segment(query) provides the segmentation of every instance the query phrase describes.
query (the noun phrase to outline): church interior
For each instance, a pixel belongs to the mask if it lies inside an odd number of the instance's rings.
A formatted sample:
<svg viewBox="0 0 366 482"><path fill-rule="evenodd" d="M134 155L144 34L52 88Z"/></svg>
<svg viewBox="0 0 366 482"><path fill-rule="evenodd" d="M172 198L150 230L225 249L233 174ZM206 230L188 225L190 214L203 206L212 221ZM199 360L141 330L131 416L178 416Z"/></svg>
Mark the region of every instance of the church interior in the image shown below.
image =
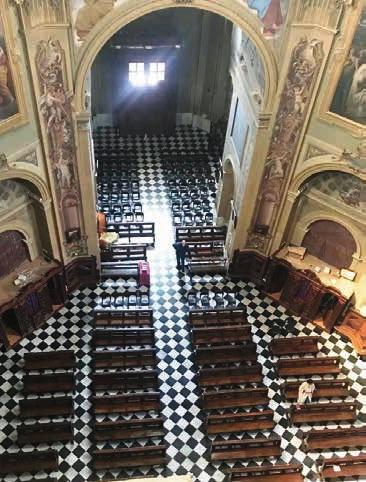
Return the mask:
<svg viewBox="0 0 366 482"><path fill-rule="evenodd" d="M74 482L126 480L181 482L366 482L366 0L0 0L0 480L4 482Z"/></svg>

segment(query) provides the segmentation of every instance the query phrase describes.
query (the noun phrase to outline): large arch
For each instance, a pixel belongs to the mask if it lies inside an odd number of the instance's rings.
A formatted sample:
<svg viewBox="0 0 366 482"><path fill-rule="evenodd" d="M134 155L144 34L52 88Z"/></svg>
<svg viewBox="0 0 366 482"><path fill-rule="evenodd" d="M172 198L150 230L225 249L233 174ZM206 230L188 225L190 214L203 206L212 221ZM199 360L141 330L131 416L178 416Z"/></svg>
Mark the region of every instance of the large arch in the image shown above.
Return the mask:
<svg viewBox="0 0 366 482"><path fill-rule="evenodd" d="M353 168L349 163L343 162L337 157L333 155L323 155L321 156L317 156L306 161L306 168L304 169L294 177L289 188L289 192L296 193L305 182L313 176L322 172L329 171L337 171L353 175L366 182L366 172L362 172Z"/></svg>
<svg viewBox="0 0 366 482"><path fill-rule="evenodd" d="M37 189L41 197L43 202L49 201L51 200L51 196L48 188L44 181L37 175L27 170L9 168L4 170L5 171L0 172L0 181L4 181L10 179L19 179L27 181L34 185Z"/></svg>
<svg viewBox="0 0 366 482"><path fill-rule="evenodd" d="M262 24L256 15L240 0L195 0L194 4L190 3L178 3L171 0L124 0L120 6L114 9L101 20L91 31L86 38L79 52L75 78L75 108L77 112L85 112L85 86L88 73L97 55L105 43L119 30L129 23L147 14L166 8L196 8L209 11L225 17L243 30L250 38L256 46L263 62L266 85L262 112L271 113L277 88L278 72L277 64L273 50L262 34Z"/></svg>

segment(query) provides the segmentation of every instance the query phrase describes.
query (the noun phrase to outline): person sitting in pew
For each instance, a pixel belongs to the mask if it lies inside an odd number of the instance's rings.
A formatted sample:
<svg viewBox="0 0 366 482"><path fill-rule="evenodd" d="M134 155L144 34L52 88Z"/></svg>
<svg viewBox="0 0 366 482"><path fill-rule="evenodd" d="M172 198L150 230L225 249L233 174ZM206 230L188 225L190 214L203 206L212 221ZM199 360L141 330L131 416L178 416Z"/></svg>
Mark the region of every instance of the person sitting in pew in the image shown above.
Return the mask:
<svg viewBox="0 0 366 482"><path fill-rule="evenodd" d="M189 256L190 251L188 245L184 239L180 242L174 243L173 246L176 252L177 265L177 269L180 270L184 270L185 266L185 260L186 256Z"/></svg>
<svg viewBox="0 0 366 482"><path fill-rule="evenodd" d="M296 407L297 410L300 410L302 408L299 406L307 402L308 401L311 403L314 390L315 390L315 386L314 382L310 379L309 379L305 381L299 386L298 397Z"/></svg>

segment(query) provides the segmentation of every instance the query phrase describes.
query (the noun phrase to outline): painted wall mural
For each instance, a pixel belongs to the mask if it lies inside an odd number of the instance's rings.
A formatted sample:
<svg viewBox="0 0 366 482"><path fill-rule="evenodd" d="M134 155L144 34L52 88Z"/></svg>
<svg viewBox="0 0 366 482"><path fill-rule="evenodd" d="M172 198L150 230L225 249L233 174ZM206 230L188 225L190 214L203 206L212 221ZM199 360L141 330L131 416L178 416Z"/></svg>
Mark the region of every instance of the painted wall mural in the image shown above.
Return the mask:
<svg viewBox="0 0 366 482"><path fill-rule="evenodd" d="M366 182L355 176L350 174L336 171L325 171L314 176L311 180L307 182L308 185L307 192L312 191L318 191L332 198L342 202L348 206L363 212L366 213Z"/></svg>
<svg viewBox="0 0 366 482"><path fill-rule="evenodd" d="M266 37L271 37L275 36L279 34L285 22L289 7L289 0L247 0L247 3L250 8L256 11L263 24L263 32Z"/></svg>
<svg viewBox="0 0 366 482"><path fill-rule="evenodd" d="M97 23L100 20L114 8L116 0L85 0L81 3L80 0L74 0L74 8L75 28L78 40L83 41L87 35Z"/></svg>
<svg viewBox="0 0 366 482"><path fill-rule="evenodd" d="M36 63L40 87L42 94L39 100L39 107L44 120L46 132L48 139L48 152L53 172L59 210L63 225L66 249L69 254L85 254L84 249L85 242L80 221L81 217L81 200L79 182L76 166L76 158L71 105L70 99L65 89L63 73L63 64L64 54L59 41L50 39L46 41L40 41L37 46ZM72 206L64 200L73 198ZM73 221L73 226L70 225L70 217ZM72 216L68 213L72 209Z"/></svg>
<svg viewBox="0 0 366 482"><path fill-rule="evenodd" d="M361 15L359 23L347 58L345 63L331 104L330 111L343 117L364 125L366 124L366 6Z"/></svg>
<svg viewBox="0 0 366 482"><path fill-rule="evenodd" d="M294 157L311 100L318 73L324 57L322 42L317 39L302 38L292 51L287 78L281 96L280 103L276 117L276 121L266 161L260 192L260 201L254 224L254 232L266 236L280 202L285 181L289 173L289 168Z"/></svg>
<svg viewBox="0 0 366 482"><path fill-rule="evenodd" d="M17 126L25 121L25 105L19 70L16 64L16 59L13 53L13 47L11 44L12 34L10 24L8 17L8 8L4 0L0 0L0 133L10 128Z"/></svg>

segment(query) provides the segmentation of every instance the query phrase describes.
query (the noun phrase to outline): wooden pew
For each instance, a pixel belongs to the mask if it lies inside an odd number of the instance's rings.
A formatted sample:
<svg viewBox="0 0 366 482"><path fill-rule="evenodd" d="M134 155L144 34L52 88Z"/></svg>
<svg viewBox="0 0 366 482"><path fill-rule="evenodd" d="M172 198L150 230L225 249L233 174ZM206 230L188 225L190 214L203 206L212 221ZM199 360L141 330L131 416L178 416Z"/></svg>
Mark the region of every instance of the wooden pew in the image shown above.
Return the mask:
<svg viewBox="0 0 366 482"><path fill-rule="evenodd" d="M108 350L92 351L92 361L95 369L114 368L140 367L155 366L156 362L156 349L133 349L129 350Z"/></svg>
<svg viewBox="0 0 366 482"><path fill-rule="evenodd" d="M144 438L146 439L151 438L164 437L163 420L162 418L152 418L142 419L134 418L129 420L99 422L95 422L93 435L95 442L118 440L126 440Z"/></svg>
<svg viewBox="0 0 366 482"><path fill-rule="evenodd" d="M336 379L332 380L314 380L315 388L313 394L312 399L326 398L330 398L334 397L341 398L347 397L349 395L348 388L348 383L347 379ZM284 399L292 401L293 400L297 400L299 387L302 383L300 380L295 382L287 382L281 385L281 392Z"/></svg>
<svg viewBox="0 0 366 482"><path fill-rule="evenodd" d="M71 422L54 422L52 423L42 423L22 425L18 428L18 444L27 444L36 445L42 443L65 442L73 441L73 430Z"/></svg>
<svg viewBox="0 0 366 482"><path fill-rule="evenodd" d="M339 367L339 357L305 357L307 358L291 359L279 359L276 365L278 373L280 377L295 376L293 377L302 376L323 375L329 374L336 375L340 374L341 371Z"/></svg>
<svg viewBox="0 0 366 482"><path fill-rule="evenodd" d="M254 364L237 367L226 367L204 368L200 369L199 374L199 383L201 387L217 386L234 385L238 385L248 383L262 383L262 366L255 362Z"/></svg>
<svg viewBox="0 0 366 482"><path fill-rule="evenodd" d="M276 356L289 355L298 355L313 354L317 354L319 351L318 345L320 337L318 336L301 336L297 337L279 338L271 340L270 347L272 354Z"/></svg>
<svg viewBox="0 0 366 482"><path fill-rule="evenodd" d="M285 413L290 424L297 424L306 423L310 424L314 423L336 421L343 421L354 422L357 417L357 404L353 402L339 402L335 403L312 403L301 405L301 410L296 410L293 406Z"/></svg>
<svg viewBox="0 0 366 482"><path fill-rule="evenodd" d="M275 465L263 465L255 467L248 467L234 468L229 470L230 478L230 482L303 482L304 480L301 474L302 465L298 464L277 464Z"/></svg>
<svg viewBox="0 0 366 482"><path fill-rule="evenodd" d="M74 350L62 350L58 351L41 352L31 353L26 353L24 356L25 363L24 368L25 371L34 370L57 369L74 369L76 364L75 355Z"/></svg>
<svg viewBox="0 0 366 482"><path fill-rule="evenodd" d="M144 345L154 345L154 330L149 328L124 328L122 329L98 329L93 331L93 343L95 347L112 346L121 346Z"/></svg>
<svg viewBox="0 0 366 482"><path fill-rule="evenodd" d="M265 387L261 388L250 388L231 390L207 391L203 393L203 406L205 410L229 408L246 407L260 405L264 405L269 402L268 395L268 389Z"/></svg>
<svg viewBox="0 0 366 482"><path fill-rule="evenodd" d="M317 451L329 449L339 449L349 447L349 448L356 447L362 447L366 445L366 427L356 427L344 428L340 427L335 429L313 429L303 434L303 447L306 451L310 451L314 450Z"/></svg>
<svg viewBox="0 0 366 482"><path fill-rule="evenodd" d="M121 277L138 278L139 275L138 270L138 262L130 262L130 263L115 261L110 261L106 262L101 262L101 273L100 275L102 280L111 278L112 279Z"/></svg>
<svg viewBox="0 0 366 482"><path fill-rule="evenodd" d="M212 327L196 328L192 328L193 342L196 345L219 344L226 344L232 342L245 342L251 340L251 325L237 325L233 326Z"/></svg>
<svg viewBox="0 0 366 482"><path fill-rule="evenodd" d="M184 239L188 242L209 242L220 241L224 242L226 238L226 234L227 230L226 226L219 227L217 226L197 226L193 227L187 226L189 227L176 227L176 241L178 242Z"/></svg>
<svg viewBox="0 0 366 482"><path fill-rule="evenodd" d="M95 450L93 453L93 460L94 470L122 469L132 467L150 466L163 465L167 465L166 450L166 445L158 445L156 446L152 446L117 449L111 449Z"/></svg>
<svg viewBox="0 0 366 482"><path fill-rule="evenodd" d="M140 411L147 411L152 410L159 411L161 407L160 404L160 396L159 392L137 392L135 393L115 395L94 396L92 400L93 402L94 411L96 414L107 413L130 413Z"/></svg>
<svg viewBox="0 0 366 482"><path fill-rule="evenodd" d="M147 327L152 326L153 322L152 310L143 310L107 310L95 311L94 316L94 328L103 327L123 327L134 326Z"/></svg>
<svg viewBox="0 0 366 482"><path fill-rule="evenodd" d="M109 250L103 250L101 253L101 262L110 261L130 262L133 261L147 261L147 251L145 245L133 245L129 246L123 245L112 245Z"/></svg>
<svg viewBox="0 0 366 482"><path fill-rule="evenodd" d="M210 415L207 419L206 427L208 434L214 434L231 433L253 431L270 430L274 428L275 424L273 420L273 410L265 410L261 411L257 410L255 411L232 414L214 415Z"/></svg>
<svg viewBox="0 0 366 482"><path fill-rule="evenodd" d="M41 398L33 399L24 399L19 401L20 411L20 419L29 418L52 417L58 416L69 417L73 414L73 401L71 395L66 397Z"/></svg>
<svg viewBox="0 0 366 482"><path fill-rule="evenodd" d="M25 452L12 453L8 453L0 455L0 475L5 476L13 473L15 474L27 472L32 473L43 472L41 471L50 472L58 470L58 453L55 451L37 451Z"/></svg>
<svg viewBox="0 0 366 482"><path fill-rule="evenodd" d="M321 481L326 481L339 480L340 477L349 477L366 476L366 454L361 454L357 456L335 457L324 459L326 458L321 458L317 463L317 468ZM334 467L341 469L336 471Z"/></svg>
<svg viewBox="0 0 366 482"><path fill-rule="evenodd" d="M248 325L247 317L245 310L241 309L229 308L223 308L221 309L204 309L206 310L198 309L194 309L190 310L189 315L189 321L192 327L202 327L219 326L230 325L228 326L237 325Z"/></svg>
<svg viewBox="0 0 366 482"><path fill-rule="evenodd" d="M27 394L32 393L44 393L67 392L74 390L74 385L75 381L73 373L53 373L51 374L34 375L26 374L23 378L23 392Z"/></svg>
<svg viewBox="0 0 366 482"><path fill-rule="evenodd" d="M134 370L132 371L123 371L112 373L98 373L92 374L93 391L108 390L116 390L123 392L130 390L143 389L147 389L149 388L156 389L158 384L157 377L157 370Z"/></svg>
<svg viewBox="0 0 366 482"><path fill-rule="evenodd" d="M188 266L190 273L215 273L226 274L228 269L228 261L226 257L221 257L217 258L213 257L207 257L205 258L201 258L191 259L188 260Z"/></svg>
<svg viewBox="0 0 366 482"><path fill-rule="evenodd" d="M230 345L214 347L198 347L196 350L196 361L198 365L214 364L217 365L229 363L244 362L252 361L253 362L257 360L256 345L251 342L244 345L236 346Z"/></svg>
<svg viewBox="0 0 366 482"><path fill-rule="evenodd" d="M280 445L281 439L277 436L272 436L269 438L264 437L252 438L248 438L239 440L235 439L222 441L213 441L211 447L211 460L215 461L244 460L254 458L260 458L274 456L281 456L281 449Z"/></svg>

